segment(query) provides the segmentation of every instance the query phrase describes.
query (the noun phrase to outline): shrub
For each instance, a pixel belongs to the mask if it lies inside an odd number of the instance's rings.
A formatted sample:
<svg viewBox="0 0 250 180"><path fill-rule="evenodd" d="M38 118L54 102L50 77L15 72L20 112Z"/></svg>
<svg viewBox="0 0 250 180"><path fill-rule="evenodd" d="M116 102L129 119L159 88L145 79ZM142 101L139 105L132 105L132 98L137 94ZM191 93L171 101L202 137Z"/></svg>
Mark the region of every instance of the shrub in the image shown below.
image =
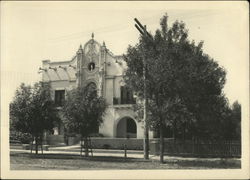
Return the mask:
<svg viewBox="0 0 250 180"><path fill-rule="evenodd" d="M94 133L90 134L90 137L104 137L104 135L100 133Z"/></svg>
<svg viewBox="0 0 250 180"><path fill-rule="evenodd" d="M78 135L75 133L66 133L65 136L70 137L76 137Z"/></svg>
<svg viewBox="0 0 250 180"><path fill-rule="evenodd" d="M32 140L32 136L30 134L26 133L21 133L21 135L19 139L20 139L21 143L25 144L29 144Z"/></svg>
<svg viewBox="0 0 250 180"><path fill-rule="evenodd" d="M32 138L32 136L30 134L26 133L24 133L16 131L10 131L10 142L14 141L18 141L24 144L29 144L31 142Z"/></svg>
<svg viewBox="0 0 250 180"><path fill-rule="evenodd" d="M103 147L103 149L110 149L111 146L108 144L104 144Z"/></svg>

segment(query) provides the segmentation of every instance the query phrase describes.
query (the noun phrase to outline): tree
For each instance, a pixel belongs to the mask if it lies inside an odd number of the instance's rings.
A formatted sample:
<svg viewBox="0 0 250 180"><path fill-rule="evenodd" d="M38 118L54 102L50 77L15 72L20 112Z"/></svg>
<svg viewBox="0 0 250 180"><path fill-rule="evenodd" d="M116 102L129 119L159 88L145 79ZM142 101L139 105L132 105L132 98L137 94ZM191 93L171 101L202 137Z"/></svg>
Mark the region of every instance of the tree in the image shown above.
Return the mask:
<svg viewBox="0 0 250 180"><path fill-rule="evenodd" d="M234 124L235 129L234 133L235 133L234 137L237 139L241 139L241 103L240 105L238 101L235 101L232 106L232 117Z"/></svg>
<svg viewBox="0 0 250 180"><path fill-rule="evenodd" d="M219 66L217 62L204 53L202 49L203 42L198 43L196 46L194 41L188 41L188 32L183 22L175 21L170 28L167 23L168 16L164 15L160 21L161 29L157 29L152 41L145 37L141 36L138 43L134 46L129 46L124 57L128 67L126 71L125 78L126 84L142 99L144 98L143 89L143 58L146 57L147 70L146 79L149 102L149 110L150 118L148 119L151 129L160 131L160 159L163 163L164 144L163 133L163 127L167 125L177 128L182 128L185 136L185 130L194 128L198 121L201 121L213 114L214 103L223 96L222 91L225 81L225 72L223 68Z"/></svg>
<svg viewBox="0 0 250 180"><path fill-rule="evenodd" d="M67 129L71 131L79 133L81 136L81 142L84 141L85 152L85 156L88 156L88 151L89 147L88 142L88 138L91 133L95 133L103 121L103 116L105 112L107 105L105 99L101 97L98 97L96 87L90 85L83 87L79 87L68 92L67 98L64 105L62 110L64 118L64 122ZM82 143L81 145L81 153L82 151Z"/></svg>
<svg viewBox="0 0 250 180"><path fill-rule="evenodd" d="M225 118L222 123L223 127L222 135L224 139L229 140L240 140L241 138L241 106L238 101L235 101L230 108L229 106L227 111L226 118Z"/></svg>
<svg viewBox="0 0 250 180"><path fill-rule="evenodd" d="M51 98L50 89L50 85L47 83L40 82L33 85L35 86L30 86L23 83L20 86L16 91L14 99L10 105L10 114L12 127L16 130L21 132L30 134L32 137L32 141L31 145L33 145L33 140L35 140L35 145L36 155L38 152L38 146L41 142L41 147L42 145L44 132L52 130L55 124L59 119L56 112L54 104Z"/></svg>

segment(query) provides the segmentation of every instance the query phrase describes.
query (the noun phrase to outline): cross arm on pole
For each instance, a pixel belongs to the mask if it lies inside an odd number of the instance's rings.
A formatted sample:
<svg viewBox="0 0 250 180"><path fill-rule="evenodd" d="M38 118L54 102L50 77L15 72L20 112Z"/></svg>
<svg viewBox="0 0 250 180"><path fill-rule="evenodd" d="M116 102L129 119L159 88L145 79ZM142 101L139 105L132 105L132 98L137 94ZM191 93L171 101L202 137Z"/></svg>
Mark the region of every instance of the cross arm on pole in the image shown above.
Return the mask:
<svg viewBox="0 0 250 180"><path fill-rule="evenodd" d="M143 35L144 35L149 38L151 39L149 40L153 40L153 38L151 34L146 30L146 27L141 24L137 18L134 18L134 19L137 24L135 24L135 26L139 32Z"/></svg>
<svg viewBox="0 0 250 180"><path fill-rule="evenodd" d="M136 23L135 26L139 32L143 35L144 35L144 33L139 27Z"/></svg>
<svg viewBox="0 0 250 180"><path fill-rule="evenodd" d="M145 30L143 26L139 21L137 18L134 18L135 22L140 26L141 30L142 28L145 32Z"/></svg>

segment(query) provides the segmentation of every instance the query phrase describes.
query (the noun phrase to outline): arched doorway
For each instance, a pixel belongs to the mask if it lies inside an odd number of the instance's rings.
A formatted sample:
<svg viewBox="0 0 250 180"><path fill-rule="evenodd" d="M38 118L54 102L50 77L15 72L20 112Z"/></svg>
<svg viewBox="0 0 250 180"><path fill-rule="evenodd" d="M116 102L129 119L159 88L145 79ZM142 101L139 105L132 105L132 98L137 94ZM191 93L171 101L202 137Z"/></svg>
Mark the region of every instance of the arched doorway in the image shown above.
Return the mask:
<svg viewBox="0 0 250 180"><path fill-rule="evenodd" d="M123 117L125 118L120 119L117 125L116 132L116 136L119 138L136 138L137 136L137 126L135 120L131 119L133 118L127 117Z"/></svg>

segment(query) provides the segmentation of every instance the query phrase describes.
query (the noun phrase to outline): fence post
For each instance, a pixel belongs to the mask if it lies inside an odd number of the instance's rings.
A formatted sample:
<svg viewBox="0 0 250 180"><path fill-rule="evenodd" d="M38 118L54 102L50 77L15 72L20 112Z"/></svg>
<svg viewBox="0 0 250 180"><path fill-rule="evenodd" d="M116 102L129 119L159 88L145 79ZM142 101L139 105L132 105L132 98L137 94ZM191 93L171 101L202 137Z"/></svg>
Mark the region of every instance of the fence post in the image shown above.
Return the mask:
<svg viewBox="0 0 250 180"><path fill-rule="evenodd" d="M232 152L232 140L230 140L229 143L229 148L230 146L229 153L230 158L231 157L233 153Z"/></svg>
<svg viewBox="0 0 250 180"><path fill-rule="evenodd" d="M126 160L127 158L127 148L125 143L124 145L124 156Z"/></svg>
<svg viewBox="0 0 250 180"><path fill-rule="evenodd" d="M192 137L192 155L194 155L194 151L195 145L194 137Z"/></svg>

